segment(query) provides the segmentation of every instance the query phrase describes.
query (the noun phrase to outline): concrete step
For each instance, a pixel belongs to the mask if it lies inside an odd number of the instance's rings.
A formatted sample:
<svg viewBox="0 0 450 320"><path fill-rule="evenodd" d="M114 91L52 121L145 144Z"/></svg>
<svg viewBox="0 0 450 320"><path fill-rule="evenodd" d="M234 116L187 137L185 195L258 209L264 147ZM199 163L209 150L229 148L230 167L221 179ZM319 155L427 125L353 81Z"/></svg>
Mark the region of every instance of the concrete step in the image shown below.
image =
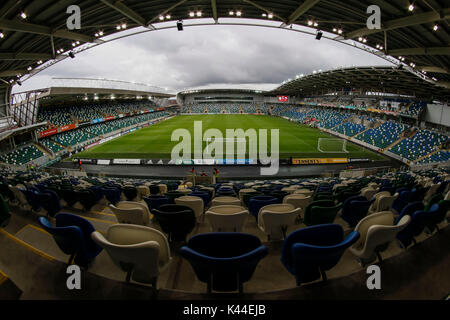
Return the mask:
<svg viewBox="0 0 450 320"><path fill-rule="evenodd" d="M28 225L20 230L15 236L19 239L45 253L53 257L57 260L64 263L68 263L69 256L63 253L56 243L53 237L43 229L32 225ZM89 267L89 272L114 280L121 281L125 281L125 273L117 266L113 262L107 252L103 250L96 258L93 264Z"/></svg>
<svg viewBox="0 0 450 320"><path fill-rule="evenodd" d="M43 300L100 299L150 299L153 295L152 291L146 286L134 284L127 284L122 281L116 281L102 277L90 272L82 271L82 290L68 290L66 285L67 279L67 264L61 262L6 231L0 228L0 248L2 248L2 253L0 256L0 270L10 278L23 292L21 299ZM98 262L102 262L100 258Z"/></svg>
<svg viewBox="0 0 450 320"><path fill-rule="evenodd" d="M17 286L5 273L0 270L0 299L1 301L8 300L18 300L22 294L22 290L20 290Z"/></svg>

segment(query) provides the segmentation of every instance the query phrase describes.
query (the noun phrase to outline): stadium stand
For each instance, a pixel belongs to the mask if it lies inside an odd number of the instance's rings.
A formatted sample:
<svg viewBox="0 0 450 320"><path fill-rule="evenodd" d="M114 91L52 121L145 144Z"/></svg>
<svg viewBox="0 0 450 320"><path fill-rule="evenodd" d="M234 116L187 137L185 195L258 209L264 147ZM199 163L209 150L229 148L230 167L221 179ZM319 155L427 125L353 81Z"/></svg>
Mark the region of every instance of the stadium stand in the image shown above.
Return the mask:
<svg viewBox="0 0 450 320"><path fill-rule="evenodd" d="M414 102L406 109L401 111L401 114L415 118L417 118L422 114L426 107L426 103L422 102Z"/></svg>
<svg viewBox="0 0 450 320"><path fill-rule="evenodd" d="M59 127L75 123L89 123L96 119L103 118L109 116L117 116L121 114L131 114L138 113L145 110L150 110L156 107L152 102L141 102L123 102L122 103L112 102L96 104L89 104L77 106L60 107L52 108L39 108L38 121L43 122L47 121L49 123L49 127Z"/></svg>
<svg viewBox="0 0 450 320"><path fill-rule="evenodd" d="M64 147L56 143L52 140L49 138L44 139L40 140L40 144L41 142L43 145L51 150L56 153L57 152L64 150Z"/></svg>
<svg viewBox="0 0 450 320"><path fill-rule="evenodd" d="M41 150L40 150L34 145L29 145L24 147L17 149L11 152L0 156L0 161L6 163L13 165L20 166L28 163L44 155Z"/></svg>
<svg viewBox="0 0 450 320"><path fill-rule="evenodd" d="M443 150L428 156L425 158L416 162L416 164L424 164L437 163L446 162L450 161L450 151L446 150Z"/></svg>
<svg viewBox="0 0 450 320"><path fill-rule="evenodd" d="M129 188L142 189L157 186L161 195L169 195L169 189L183 191L209 190L200 185L187 187L182 180L165 180L60 176L41 171L0 170L0 193L11 208L11 221L16 219L14 212L18 209L18 195L9 191L8 185L24 197L25 204L31 212L30 218L18 233L7 237L17 237L16 243L23 243L43 257L66 263L69 251L62 251L53 238L68 238L76 243L83 236L77 231L77 237L71 236L65 228L54 227L45 217L40 219L43 226L50 234L40 230L33 221L36 213L42 216L50 212L60 224L70 223L82 226L82 232L97 232L94 242L105 235L110 242L103 251L97 247L81 248L83 255L78 262L85 266L87 274L94 274L120 282L124 281L123 271L127 273L126 281L130 280L131 273L121 264L115 264L109 257L111 248L118 245L109 234L110 230L125 226L158 238L158 242L166 248L160 265L166 267L151 272L152 278L134 275L133 280L139 283L151 284L164 289L168 283L168 279L179 278L173 289L191 292L261 291L289 288L319 280L337 279L347 277L356 272L366 272L364 266L368 263L401 258L405 253L418 254L414 250L415 245L402 246L396 239L404 240L406 236L400 232L413 220L403 214L398 217L391 211L376 212L367 216L368 205L363 206L365 211L352 216L352 226L335 214L330 215L331 223L307 227L301 219L287 229L280 230L285 234L282 246L277 245L260 230L245 208L239 210L247 213L248 221L241 232L209 232L209 220L199 220L197 229L187 235L187 244L178 252L170 243L179 241L169 235L173 230L166 230L166 221L153 219L148 226L136 226L132 224L118 224L114 215L109 212L108 204L115 200L111 197L112 191L120 193L119 203L133 205L125 201ZM417 172L405 171L381 173L359 178L304 178L269 180L224 181L207 186L218 192L215 197L220 197L220 190L232 190L237 194L249 187L269 195L277 194L282 187L297 190L308 187L316 199L323 193L330 193L330 205L340 207L342 196L348 193L356 194L369 185L377 192L390 187L394 193L409 191L416 192L416 196L405 204L424 203L417 210L425 210L425 228L413 236L413 244L420 243L423 247L431 239L442 237L442 233L435 230L446 230L448 223L445 218L448 208L442 198L448 194L450 175L449 169L432 169ZM243 277L236 283L230 281L211 284L201 271L192 273L188 263L179 268L166 269L173 257L188 260L192 265L226 272L226 279L235 279L230 267L221 270L221 265L237 261L237 266ZM369 227L374 230L389 229L389 236L384 239L372 235L360 234L360 230ZM322 212L313 208L334 209L325 205L323 200L310 203L311 210L306 209L305 215L314 215ZM302 247L315 248L311 253L314 258L301 266L295 262L303 256ZM136 237L124 232L121 236L121 244L130 243L134 246L140 243ZM167 205L151 212L173 209L189 211L193 214L193 209L178 205ZM271 197L275 203L267 207L268 211L281 207L282 198ZM123 247L121 257L130 256L137 264L141 263L138 258ZM229 251L230 238L238 238L239 244ZM378 244L374 246L367 245L363 251L358 241ZM326 261L328 267L320 272L320 261ZM425 192L428 198L436 199L437 203L428 203L424 198ZM252 198L259 199L261 195L250 195L248 203L251 207ZM4 241L2 237L9 230L7 225L0 235L0 241ZM317 243L318 237L327 239L327 244ZM270 279L263 276L268 270L273 270ZM140 200L135 206L146 206L147 202ZM346 210L352 210L353 202L345 205ZM269 251L278 263L266 257ZM214 252L221 252L220 258L229 257L224 260L215 256ZM142 268L142 275L149 273L148 268ZM25 254L14 246L15 253ZM87 205L88 209L84 211L77 209ZM209 202L203 211L209 211ZM357 203L360 197L353 197ZM286 251L291 246L296 249Z"/></svg>
<svg viewBox="0 0 450 320"><path fill-rule="evenodd" d="M367 128L360 124L350 123L352 122L347 122L340 125L333 129L334 131L345 135L351 137L357 135L365 130Z"/></svg>
<svg viewBox="0 0 450 320"><path fill-rule="evenodd" d="M63 145L67 147L76 145L84 142L94 138L98 136L106 134L128 127L151 120L162 117L168 116L170 114L166 112L158 112L154 113L149 113L140 115L133 117L124 118L101 123L71 131L66 132L53 136L52 139L59 144ZM52 149L55 147L50 147L53 151L58 152Z"/></svg>
<svg viewBox="0 0 450 320"><path fill-rule="evenodd" d="M379 148L384 149L391 145L397 140L398 140L402 132L406 130L409 127L406 125L391 121L387 121L379 127L374 129L370 129L359 135L355 137L362 141L370 144Z"/></svg>
<svg viewBox="0 0 450 320"><path fill-rule="evenodd" d="M411 138L407 138L403 140L392 148L391 147L390 151L412 161L416 160L429 154L437 147L448 141L448 137L438 133L427 130L421 130Z"/></svg>

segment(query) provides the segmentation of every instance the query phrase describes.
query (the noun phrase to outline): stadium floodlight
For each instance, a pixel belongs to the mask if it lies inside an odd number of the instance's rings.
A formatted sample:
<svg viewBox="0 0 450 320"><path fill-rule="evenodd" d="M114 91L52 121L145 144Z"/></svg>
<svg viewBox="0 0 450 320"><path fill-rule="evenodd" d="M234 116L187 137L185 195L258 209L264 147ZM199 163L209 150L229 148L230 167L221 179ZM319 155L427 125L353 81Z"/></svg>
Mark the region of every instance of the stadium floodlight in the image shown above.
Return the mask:
<svg viewBox="0 0 450 320"><path fill-rule="evenodd" d="M273 13L269 13L268 16L269 19L272 19L274 17Z"/></svg>
<svg viewBox="0 0 450 320"><path fill-rule="evenodd" d="M343 30L342 29L338 29L338 34L342 34L343 32Z"/></svg>
<svg viewBox="0 0 450 320"><path fill-rule="evenodd" d="M26 19L27 18L27 14L23 11L20 13L20 17L23 19Z"/></svg>
<svg viewBox="0 0 450 320"><path fill-rule="evenodd" d="M316 40L321 40L322 36L323 36L323 32L319 31L318 31L316 35Z"/></svg>
<svg viewBox="0 0 450 320"><path fill-rule="evenodd" d="M267 14L266 13L262 13L262 17L267 17Z"/></svg>
<svg viewBox="0 0 450 320"><path fill-rule="evenodd" d="M189 17L194 17L195 15L195 13L191 11L190 13L189 11Z"/></svg>
<svg viewBox="0 0 450 320"><path fill-rule="evenodd" d="M202 17L202 11L197 11L197 14L196 12L197 17Z"/></svg>
<svg viewBox="0 0 450 320"><path fill-rule="evenodd" d="M124 23L121 25L122 29L126 29L127 28L127 24L125 23Z"/></svg>
<svg viewBox="0 0 450 320"><path fill-rule="evenodd" d="M313 25L313 21L309 20L308 22L308 26L312 26Z"/></svg>
<svg viewBox="0 0 450 320"><path fill-rule="evenodd" d="M229 11L229 15L232 16L234 16L234 11Z"/></svg>
<svg viewBox="0 0 450 320"><path fill-rule="evenodd" d="M435 26L434 24L433 31L437 31L439 28L440 27L436 24Z"/></svg>
<svg viewBox="0 0 450 320"><path fill-rule="evenodd" d="M164 16L160 15L159 18L159 20L163 21L164 20Z"/></svg>
<svg viewBox="0 0 450 320"><path fill-rule="evenodd" d="M411 13L415 8L414 4L410 4L408 8L408 9Z"/></svg>
<svg viewBox="0 0 450 320"><path fill-rule="evenodd" d="M166 19L169 20L171 19L171 15L169 13L167 16L166 14Z"/></svg>
<svg viewBox="0 0 450 320"><path fill-rule="evenodd" d="M240 17L242 14L242 12L241 11L237 11L236 14L236 16Z"/></svg>
<svg viewBox="0 0 450 320"><path fill-rule="evenodd" d="M180 19L177 23L177 27L178 31L183 31L184 29L183 25L183 21L181 20Z"/></svg>
<svg viewBox="0 0 450 320"><path fill-rule="evenodd" d="M4 38L4 33L2 32L0 32L0 38Z"/></svg>
<svg viewBox="0 0 450 320"><path fill-rule="evenodd" d="M27 71L31 71L33 69L30 65L27 69Z"/></svg>

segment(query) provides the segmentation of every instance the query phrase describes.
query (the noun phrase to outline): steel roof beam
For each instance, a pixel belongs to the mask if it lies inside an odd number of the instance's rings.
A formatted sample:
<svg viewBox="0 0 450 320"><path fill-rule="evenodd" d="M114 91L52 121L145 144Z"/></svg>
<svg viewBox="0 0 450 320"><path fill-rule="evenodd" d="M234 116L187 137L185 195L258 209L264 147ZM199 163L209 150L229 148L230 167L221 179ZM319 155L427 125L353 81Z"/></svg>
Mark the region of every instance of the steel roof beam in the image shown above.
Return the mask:
<svg viewBox="0 0 450 320"><path fill-rule="evenodd" d="M187 1L189 0L181 0L169 8L165 10L156 16L146 23L146 25L149 25L158 20L161 15L165 15L171 11L172 10L181 5Z"/></svg>
<svg viewBox="0 0 450 320"><path fill-rule="evenodd" d="M146 19L132 9L130 8L121 1L105 0L99 0L103 3L113 9L117 11L126 17L130 19L140 25L146 27Z"/></svg>
<svg viewBox="0 0 450 320"><path fill-rule="evenodd" d="M0 60L47 60L52 58L52 55L47 53L22 53L2 52L4 53L0 53Z"/></svg>
<svg viewBox="0 0 450 320"><path fill-rule="evenodd" d="M286 24L289 25L293 24L294 22L308 11L317 4L321 0L305 0L289 17Z"/></svg>
<svg viewBox="0 0 450 320"><path fill-rule="evenodd" d="M398 56L419 55L450 55L450 47L446 46L448 47L433 47L413 48L409 48L390 50L386 53L392 56Z"/></svg>
<svg viewBox="0 0 450 320"><path fill-rule="evenodd" d="M363 28L350 32L345 35L345 39L348 39L365 36L379 32L392 30L406 27L419 25L427 23L432 23L438 21L445 20L450 18L450 8L446 8L439 12L432 11L428 12L415 14L407 17L395 19L385 22L381 29L375 29ZM341 36L336 39L343 39Z"/></svg>
<svg viewBox="0 0 450 320"><path fill-rule="evenodd" d="M52 28L46 26L29 23L15 21L3 19L0 19L0 29L4 30L27 33L43 35L56 37L66 39L77 41L90 42L94 42L96 39L92 37L78 33L66 30L52 30Z"/></svg>
<svg viewBox="0 0 450 320"><path fill-rule="evenodd" d="M423 71L433 73L437 73L450 74L450 70L445 69L440 67L434 66L418 66L417 69Z"/></svg>
<svg viewBox="0 0 450 320"><path fill-rule="evenodd" d="M211 6L213 14L213 18L217 24L218 21L218 17L217 4L216 0L211 0Z"/></svg>
<svg viewBox="0 0 450 320"><path fill-rule="evenodd" d="M274 14L272 15L285 23L283 24L287 24L287 20L284 18L274 13L273 11L266 8L250 0L242 0L242 1L247 3L261 10L266 12L268 14Z"/></svg>
<svg viewBox="0 0 450 320"><path fill-rule="evenodd" d="M20 74L24 74L28 71L24 70L7 70L3 71L0 71L0 77L14 77Z"/></svg>

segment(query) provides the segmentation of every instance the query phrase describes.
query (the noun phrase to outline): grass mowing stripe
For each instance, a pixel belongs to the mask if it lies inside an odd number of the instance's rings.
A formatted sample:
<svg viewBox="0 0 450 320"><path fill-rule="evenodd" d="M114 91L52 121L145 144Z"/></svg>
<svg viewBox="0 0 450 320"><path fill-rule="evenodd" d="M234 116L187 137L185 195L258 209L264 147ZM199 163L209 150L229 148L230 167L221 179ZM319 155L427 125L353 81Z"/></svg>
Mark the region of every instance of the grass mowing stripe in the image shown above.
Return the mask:
<svg viewBox="0 0 450 320"><path fill-rule="evenodd" d="M373 160L380 160L385 158L378 154L351 143L347 144L348 153L321 153L317 148L319 138L336 138L317 129L308 127L285 119L267 116L247 115L193 115L191 116L179 116L132 133L77 154L77 157L100 159L122 158L131 159L170 159L172 149L179 143L171 141L172 132L177 129L183 128L188 130L192 136L192 149L193 145L194 121L202 121L203 133L208 129L213 128L219 129L225 138L227 129L256 129L267 129L269 133L268 146L270 152L270 129L280 129L280 157L285 158L291 157L322 158L347 157L352 158L367 158ZM206 147L206 141L202 145ZM224 145L224 152L227 150Z"/></svg>

